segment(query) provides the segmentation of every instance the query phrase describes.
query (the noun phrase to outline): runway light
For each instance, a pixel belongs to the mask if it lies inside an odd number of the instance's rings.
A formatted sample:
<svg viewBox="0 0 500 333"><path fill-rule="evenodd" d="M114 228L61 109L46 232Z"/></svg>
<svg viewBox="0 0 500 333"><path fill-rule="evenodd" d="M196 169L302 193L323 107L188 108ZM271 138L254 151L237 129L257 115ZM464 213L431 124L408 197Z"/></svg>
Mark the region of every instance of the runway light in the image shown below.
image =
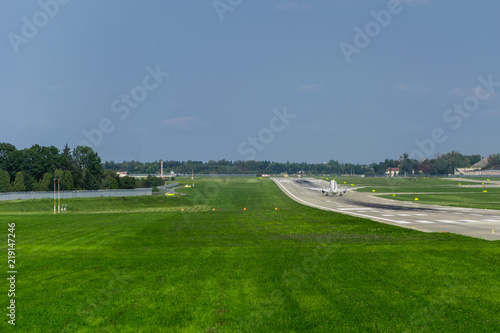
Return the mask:
<svg viewBox="0 0 500 333"><path fill-rule="evenodd" d="M415 225L413 225L413 229L415 229Z"/></svg>
<svg viewBox="0 0 500 333"><path fill-rule="evenodd" d="M494 228L492 231L492 234L496 233L495 232Z"/></svg>
<svg viewBox="0 0 500 333"><path fill-rule="evenodd" d="M211 209L214 211L215 211L215 208Z"/></svg>
<svg viewBox="0 0 500 333"><path fill-rule="evenodd" d="M442 233L444 233L444 230L442 230Z"/></svg>
<svg viewBox="0 0 500 333"><path fill-rule="evenodd" d="M184 211L184 208L182 208L181 211Z"/></svg>
<svg viewBox="0 0 500 333"><path fill-rule="evenodd" d="M246 208L242 209L245 211L246 211Z"/></svg>
<svg viewBox="0 0 500 333"><path fill-rule="evenodd" d="M275 206L275 210L278 210L277 206L276 208Z"/></svg>

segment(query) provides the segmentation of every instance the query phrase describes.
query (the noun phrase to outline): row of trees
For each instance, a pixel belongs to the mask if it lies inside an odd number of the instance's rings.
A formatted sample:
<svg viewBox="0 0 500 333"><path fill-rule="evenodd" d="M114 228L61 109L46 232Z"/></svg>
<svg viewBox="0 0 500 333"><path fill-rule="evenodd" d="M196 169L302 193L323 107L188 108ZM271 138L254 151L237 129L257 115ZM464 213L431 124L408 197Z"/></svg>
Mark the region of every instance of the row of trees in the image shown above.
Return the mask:
<svg viewBox="0 0 500 333"><path fill-rule="evenodd" d="M131 189L139 187L153 187L163 185L163 180L151 176L144 179L136 179L132 177L119 177L115 171L104 169L99 155L89 147L78 146L72 150L66 143L62 151L53 146L47 147L36 145L19 151L14 145L7 143L0 143L0 192L35 191L52 191L54 186L54 179L60 179L61 190L86 190L109 189Z"/></svg>
<svg viewBox="0 0 500 333"><path fill-rule="evenodd" d="M488 162L484 169L500 169L500 154L494 154L489 156Z"/></svg>
<svg viewBox="0 0 500 333"><path fill-rule="evenodd" d="M388 168L399 168L400 174L412 174L417 173L433 175L453 174L456 168L467 168L480 161L482 156L478 155L473 155L467 156L454 151L443 155L439 155L435 158L418 161L410 158L408 154L404 154L397 160L386 160L378 164L373 163L369 166L372 168L372 174L377 175L383 175Z"/></svg>
<svg viewBox="0 0 500 333"><path fill-rule="evenodd" d="M0 192L9 191L44 191L53 189L53 179L60 178L62 190L129 189L139 187L152 187L162 185L163 181L154 177L138 180L131 177L119 177L116 171L126 171L130 174L160 174L160 161L145 163L135 161L116 163L112 161L102 163L98 154L89 147L78 146L72 150L66 143L62 151L53 146L47 147L37 145L19 150L13 145L6 143L0 143ZM344 163L333 160L323 163L314 164L290 162L280 163L269 161L243 161L211 160L205 163L200 161L164 161L164 169L187 174L193 172L197 174L279 174L284 173L295 174L303 171L307 174L359 174L383 176L388 168L400 168L400 174L453 174L455 169L469 167L481 159L480 155L463 155L457 152L451 152L434 158L420 161L409 158L408 154L403 154L398 160L388 159L379 163L373 163L369 165ZM500 154L490 156L487 168L500 168Z"/></svg>
<svg viewBox="0 0 500 333"><path fill-rule="evenodd" d="M0 168L3 180L1 190L5 190L8 173L9 181L8 190L22 188L19 184L24 183L25 190L29 191L40 190L49 190L53 188L53 179L57 178L61 179L63 188L68 190L73 189L97 189L101 186L102 164L100 157L89 147L78 146L72 150L67 144L61 152L55 145L47 147L38 145L33 145L32 147L19 150L13 145L8 143L0 143Z"/></svg>
<svg viewBox="0 0 500 333"><path fill-rule="evenodd" d="M333 160L323 163L310 164L306 163L280 163L268 161L229 161L225 160L215 161L211 160L206 163L199 161L164 161L164 169L178 173L189 174L193 172L197 174L275 174L286 173L295 174L302 171L311 174L358 174L383 176L388 168L399 168L401 174L412 174L416 173L433 174L446 174L453 173L456 168L469 167L481 159L480 155L463 155L457 152L451 152L435 157L437 158L420 161L409 158L409 154L403 154L398 160L388 159L379 163L373 163L369 165L344 163ZM130 174L138 173L151 174L156 174L160 172L160 161L145 163L135 161L125 161L121 163L109 162L104 162L104 168L115 171L126 171Z"/></svg>

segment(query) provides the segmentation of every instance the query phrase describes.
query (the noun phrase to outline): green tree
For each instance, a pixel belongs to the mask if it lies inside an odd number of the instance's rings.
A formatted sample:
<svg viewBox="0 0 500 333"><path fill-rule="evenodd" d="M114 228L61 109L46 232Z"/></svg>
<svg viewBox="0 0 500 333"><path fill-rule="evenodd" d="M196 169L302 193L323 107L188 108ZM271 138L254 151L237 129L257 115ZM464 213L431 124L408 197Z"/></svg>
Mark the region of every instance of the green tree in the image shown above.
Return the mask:
<svg viewBox="0 0 500 333"><path fill-rule="evenodd" d="M25 183L24 181L24 177L22 172L18 172L16 175L14 182L12 185L12 191L17 192L25 191L26 189Z"/></svg>
<svg viewBox="0 0 500 333"><path fill-rule="evenodd" d="M60 179L58 180L62 181L64 173L62 169L56 169L54 173L54 177L52 178L56 179L56 183L57 183L57 179Z"/></svg>
<svg viewBox="0 0 500 333"><path fill-rule="evenodd" d="M34 184L35 186L34 180L32 176L29 172L25 171L22 171L24 178L25 185L26 191L33 191L34 189Z"/></svg>
<svg viewBox="0 0 500 333"><path fill-rule="evenodd" d="M10 184L10 177L8 172L3 170L0 170L0 192L5 192L9 190Z"/></svg>
<svg viewBox="0 0 500 333"><path fill-rule="evenodd" d="M123 177L119 178L119 185L120 189L134 189L136 186L135 178L127 176L125 177Z"/></svg>
<svg viewBox="0 0 500 333"><path fill-rule="evenodd" d="M84 177L84 188L87 190L98 190L99 188L100 183L98 182L96 178L92 173L88 172L87 172Z"/></svg>
<svg viewBox="0 0 500 333"><path fill-rule="evenodd" d="M101 188L106 189L119 189L119 184L116 178L113 177L109 175L107 175L102 181Z"/></svg>
<svg viewBox="0 0 500 333"><path fill-rule="evenodd" d="M71 172L68 170L67 169L64 173L62 180L62 186L63 190L74 190L74 183Z"/></svg>
<svg viewBox="0 0 500 333"><path fill-rule="evenodd" d="M44 177L36 184L35 189L37 191L52 191L53 189L53 178L52 174L48 173L46 173L42 176Z"/></svg>

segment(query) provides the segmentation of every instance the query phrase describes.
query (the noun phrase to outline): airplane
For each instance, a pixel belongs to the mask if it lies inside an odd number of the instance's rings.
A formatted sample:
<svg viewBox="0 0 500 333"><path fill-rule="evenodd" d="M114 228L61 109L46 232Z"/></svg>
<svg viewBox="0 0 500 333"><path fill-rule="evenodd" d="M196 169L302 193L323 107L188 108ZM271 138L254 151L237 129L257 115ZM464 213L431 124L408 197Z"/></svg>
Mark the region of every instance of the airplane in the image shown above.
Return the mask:
<svg viewBox="0 0 500 333"><path fill-rule="evenodd" d="M330 183L330 187L328 188L309 188L312 190L320 191L326 195L327 196L331 195L330 194L334 195L338 195L341 196L347 192L347 189L339 189L339 188L336 181L335 180L331 180Z"/></svg>

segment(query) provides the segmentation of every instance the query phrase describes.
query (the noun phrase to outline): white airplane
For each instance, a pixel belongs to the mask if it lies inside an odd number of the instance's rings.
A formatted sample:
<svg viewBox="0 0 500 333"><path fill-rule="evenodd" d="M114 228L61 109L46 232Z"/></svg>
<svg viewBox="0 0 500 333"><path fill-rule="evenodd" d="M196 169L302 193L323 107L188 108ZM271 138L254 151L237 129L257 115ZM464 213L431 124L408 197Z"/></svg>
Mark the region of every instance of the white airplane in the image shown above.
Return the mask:
<svg viewBox="0 0 500 333"><path fill-rule="evenodd" d="M310 188L310 189L318 191L320 191L326 195L326 196L333 195L337 195L341 196L346 193L347 189L339 189L339 188L336 181L335 180L331 180L330 183L330 187L328 188Z"/></svg>

